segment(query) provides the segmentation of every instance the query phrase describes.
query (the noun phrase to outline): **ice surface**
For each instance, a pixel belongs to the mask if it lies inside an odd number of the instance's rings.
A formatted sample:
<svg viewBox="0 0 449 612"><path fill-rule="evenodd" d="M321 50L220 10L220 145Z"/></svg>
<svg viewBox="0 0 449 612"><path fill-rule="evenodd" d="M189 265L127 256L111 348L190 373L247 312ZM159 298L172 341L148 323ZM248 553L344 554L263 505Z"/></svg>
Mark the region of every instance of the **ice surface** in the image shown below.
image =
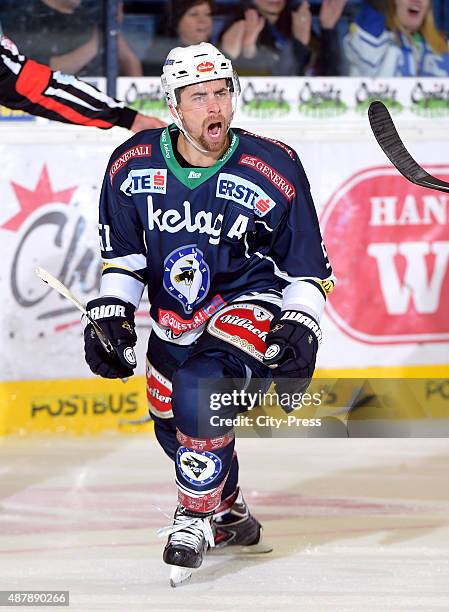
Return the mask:
<svg viewBox="0 0 449 612"><path fill-rule="evenodd" d="M244 439L238 441L242 489L256 516L263 522L267 539L274 545L274 553L253 557L237 557L231 554L210 555L189 583L175 590L168 585L169 568L161 560L163 542L156 535L156 529L170 523L176 500L172 466L151 435L102 437L5 439L0 444L0 590L60 589L70 591L70 611L107 610L283 610L330 611L449 610L449 445L446 439Z"/></svg>

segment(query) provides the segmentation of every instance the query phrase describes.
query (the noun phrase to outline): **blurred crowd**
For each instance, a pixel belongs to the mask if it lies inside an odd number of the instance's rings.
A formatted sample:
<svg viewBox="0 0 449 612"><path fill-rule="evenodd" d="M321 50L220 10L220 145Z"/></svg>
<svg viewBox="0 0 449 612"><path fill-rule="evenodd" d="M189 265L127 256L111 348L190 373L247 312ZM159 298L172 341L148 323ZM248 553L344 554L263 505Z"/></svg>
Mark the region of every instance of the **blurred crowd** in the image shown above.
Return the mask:
<svg viewBox="0 0 449 612"><path fill-rule="evenodd" d="M119 75L124 76L160 76L163 62L171 48L207 41L213 42L229 57L240 75L311 76L356 76L379 77L404 76L449 76L448 42L442 27L435 18L435 14L448 9L449 0L295 0L291 2L287 0L170 0L163 2L152 0L119 0L117 18L119 30L117 41ZM104 12L105 3L96 0L1 0L0 19L3 30L17 45L22 53L57 70L81 76L100 76L104 74L105 41Z"/></svg>

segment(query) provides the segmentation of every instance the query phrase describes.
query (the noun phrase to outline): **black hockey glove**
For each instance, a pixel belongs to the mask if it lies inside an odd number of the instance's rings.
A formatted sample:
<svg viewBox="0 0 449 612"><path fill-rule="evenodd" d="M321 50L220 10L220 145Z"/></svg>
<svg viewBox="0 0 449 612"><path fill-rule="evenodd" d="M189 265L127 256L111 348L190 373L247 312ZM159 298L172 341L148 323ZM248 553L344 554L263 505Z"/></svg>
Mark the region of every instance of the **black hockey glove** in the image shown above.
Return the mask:
<svg viewBox="0 0 449 612"><path fill-rule="evenodd" d="M316 321L308 315L299 311L291 310L282 312L279 319L273 321L271 329L267 336L266 342L267 346L263 361L268 366L274 369L273 376L276 386L276 391L279 395L283 393L294 394L304 393L309 385L314 372L317 352L322 336L320 328ZM287 412L293 410L293 405L288 406L281 404Z"/></svg>
<svg viewBox="0 0 449 612"><path fill-rule="evenodd" d="M107 378L125 378L133 375L136 364L136 359L134 349L137 339L134 328L134 316L135 306L116 297L102 297L90 301L86 306L89 315L100 327L111 343L114 350L112 354L107 353L97 335L92 324L88 323L85 328L84 333L85 360L94 374Z"/></svg>

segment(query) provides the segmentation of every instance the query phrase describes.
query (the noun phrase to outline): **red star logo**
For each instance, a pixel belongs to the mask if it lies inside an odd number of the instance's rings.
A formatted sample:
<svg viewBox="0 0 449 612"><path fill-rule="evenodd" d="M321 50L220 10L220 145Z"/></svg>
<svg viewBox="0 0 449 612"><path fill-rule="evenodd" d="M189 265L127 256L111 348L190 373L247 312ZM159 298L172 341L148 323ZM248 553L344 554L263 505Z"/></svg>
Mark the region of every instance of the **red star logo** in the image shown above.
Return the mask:
<svg viewBox="0 0 449 612"><path fill-rule="evenodd" d="M54 202L66 204L69 204L76 187L69 188L58 192L54 192L51 185L46 165L44 165L40 176L34 190L30 190L11 181L11 184L15 192L20 207L20 211L18 212L0 227L1 228L13 231L17 231L32 212L40 207Z"/></svg>

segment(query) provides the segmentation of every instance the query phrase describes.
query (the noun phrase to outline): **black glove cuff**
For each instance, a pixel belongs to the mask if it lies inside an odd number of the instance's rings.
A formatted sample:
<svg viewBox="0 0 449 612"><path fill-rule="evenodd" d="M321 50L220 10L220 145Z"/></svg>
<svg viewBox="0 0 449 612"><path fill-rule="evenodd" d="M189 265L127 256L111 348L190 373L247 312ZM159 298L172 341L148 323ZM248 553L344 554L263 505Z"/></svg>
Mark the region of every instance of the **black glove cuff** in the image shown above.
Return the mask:
<svg viewBox="0 0 449 612"><path fill-rule="evenodd" d="M117 319L125 319L133 325L134 325L134 319L135 307L134 305L119 298L111 296L97 298L88 302L86 306L86 309L90 317L97 322L108 321L113 321Z"/></svg>
<svg viewBox="0 0 449 612"><path fill-rule="evenodd" d="M305 326L312 331L316 338L319 346L322 341L322 333L320 328L317 322L313 318L306 314L300 311L292 310L288 311L284 311L281 313L281 317L279 321L287 321L296 323L301 324Z"/></svg>

